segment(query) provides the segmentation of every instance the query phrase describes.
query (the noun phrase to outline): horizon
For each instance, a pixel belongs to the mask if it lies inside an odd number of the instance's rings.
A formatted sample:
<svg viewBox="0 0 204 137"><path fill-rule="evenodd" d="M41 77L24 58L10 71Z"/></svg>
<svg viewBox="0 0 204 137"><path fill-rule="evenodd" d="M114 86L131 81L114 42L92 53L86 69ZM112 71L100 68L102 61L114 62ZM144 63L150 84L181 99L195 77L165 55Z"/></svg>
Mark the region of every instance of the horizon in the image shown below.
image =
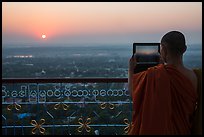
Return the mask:
<svg viewBox="0 0 204 137"><path fill-rule="evenodd" d="M2 49L7 48L49 48L54 47L52 48L58 47L67 48L72 47L70 48L75 47L80 47L84 48L93 47L105 47L103 48L108 47L114 47L112 48L117 47L115 48L120 47L130 47L132 48L134 42L132 43L118 43L120 44L116 43L48 43L44 44L40 43L23 43L15 44L17 43L10 44L12 43L8 44L8 43L3 46L2 45ZM192 44L187 44L187 47L197 47L201 49L202 49L202 43L190 43ZM158 43L154 41L152 42L140 42L143 43Z"/></svg>
<svg viewBox="0 0 204 137"><path fill-rule="evenodd" d="M11 44L15 46L19 45L28 44L37 46L42 45L52 45L57 44L66 45L73 44L79 45L88 44L92 45L111 44L109 45L126 44L130 45L135 42L159 42L162 36L169 31L174 30L182 31L186 38L186 43L190 45L195 44L202 44L202 2L121 2L63 2L2 2L2 46L6 47ZM45 34L44 38L41 37Z"/></svg>

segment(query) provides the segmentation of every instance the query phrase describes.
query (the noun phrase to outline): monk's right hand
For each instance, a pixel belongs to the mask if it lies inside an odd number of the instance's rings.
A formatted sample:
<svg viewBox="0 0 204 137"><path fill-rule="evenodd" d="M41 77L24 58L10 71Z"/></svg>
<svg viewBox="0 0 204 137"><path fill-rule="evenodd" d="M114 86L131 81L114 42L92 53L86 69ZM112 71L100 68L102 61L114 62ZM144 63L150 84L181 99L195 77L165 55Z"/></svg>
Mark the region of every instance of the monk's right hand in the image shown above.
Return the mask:
<svg viewBox="0 0 204 137"><path fill-rule="evenodd" d="M133 72L135 67L136 67L136 63L137 63L136 59L133 54L129 61L129 71Z"/></svg>

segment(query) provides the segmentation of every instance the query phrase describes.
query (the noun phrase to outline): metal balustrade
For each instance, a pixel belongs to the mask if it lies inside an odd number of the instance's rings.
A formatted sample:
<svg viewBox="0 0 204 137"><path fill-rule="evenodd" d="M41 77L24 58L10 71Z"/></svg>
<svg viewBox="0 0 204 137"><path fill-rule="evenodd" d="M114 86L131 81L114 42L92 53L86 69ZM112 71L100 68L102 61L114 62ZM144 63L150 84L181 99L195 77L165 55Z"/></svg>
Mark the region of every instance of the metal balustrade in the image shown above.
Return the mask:
<svg viewBox="0 0 204 137"><path fill-rule="evenodd" d="M128 92L127 86L128 78L64 78L46 79L48 78L40 79L12 79L2 79L2 134L9 135L33 135L31 134L40 135L40 134L47 135L112 135L127 134L130 128L131 124L130 125L132 110L132 102Z"/></svg>

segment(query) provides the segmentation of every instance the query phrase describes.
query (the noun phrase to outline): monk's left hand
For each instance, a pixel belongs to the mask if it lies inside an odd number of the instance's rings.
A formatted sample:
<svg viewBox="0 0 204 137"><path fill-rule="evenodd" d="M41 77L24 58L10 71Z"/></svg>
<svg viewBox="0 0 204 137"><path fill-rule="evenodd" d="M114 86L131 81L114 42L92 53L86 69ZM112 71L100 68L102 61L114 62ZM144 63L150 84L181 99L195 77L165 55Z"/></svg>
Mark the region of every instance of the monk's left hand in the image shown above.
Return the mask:
<svg viewBox="0 0 204 137"><path fill-rule="evenodd" d="M134 56L133 54L129 61L129 71L133 72L137 62L135 57Z"/></svg>

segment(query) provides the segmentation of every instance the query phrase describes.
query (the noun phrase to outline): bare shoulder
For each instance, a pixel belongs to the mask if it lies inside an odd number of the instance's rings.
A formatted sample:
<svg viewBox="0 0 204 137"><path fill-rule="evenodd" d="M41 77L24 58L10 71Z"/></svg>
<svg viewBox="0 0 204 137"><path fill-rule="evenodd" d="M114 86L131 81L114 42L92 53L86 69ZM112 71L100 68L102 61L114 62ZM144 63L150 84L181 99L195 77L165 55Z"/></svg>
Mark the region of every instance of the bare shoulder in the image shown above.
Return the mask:
<svg viewBox="0 0 204 137"><path fill-rule="evenodd" d="M196 90L197 90L197 77L194 71L191 69L184 67L186 68L184 68L182 73L191 81Z"/></svg>

